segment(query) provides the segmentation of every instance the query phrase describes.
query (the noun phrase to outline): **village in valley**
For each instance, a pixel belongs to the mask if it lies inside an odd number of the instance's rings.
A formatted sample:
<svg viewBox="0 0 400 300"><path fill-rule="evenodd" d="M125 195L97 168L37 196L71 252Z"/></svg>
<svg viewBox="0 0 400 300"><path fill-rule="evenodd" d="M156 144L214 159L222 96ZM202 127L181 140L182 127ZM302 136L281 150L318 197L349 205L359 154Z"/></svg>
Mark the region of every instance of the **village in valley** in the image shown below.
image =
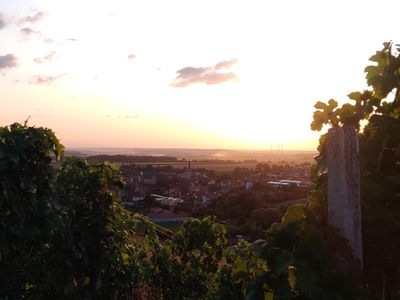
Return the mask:
<svg viewBox="0 0 400 300"><path fill-rule="evenodd" d="M212 160L168 159L174 162L143 163L121 162L121 156L109 156L105 155L100 157L86 157L90 160L107 160L119 164L126 183L125 189L120 196L122 204L131 211L145 214L153 222L175 231L189 217L215 216L219 221L225 223L232 238L246 238L250 240L258 238L257 231L279 220L288 205L305 201L311 186L310 178L311 166L310 162L259 162L255 160L237 161ZM160 157L152 159L157 161L164 160Z"/></svg>

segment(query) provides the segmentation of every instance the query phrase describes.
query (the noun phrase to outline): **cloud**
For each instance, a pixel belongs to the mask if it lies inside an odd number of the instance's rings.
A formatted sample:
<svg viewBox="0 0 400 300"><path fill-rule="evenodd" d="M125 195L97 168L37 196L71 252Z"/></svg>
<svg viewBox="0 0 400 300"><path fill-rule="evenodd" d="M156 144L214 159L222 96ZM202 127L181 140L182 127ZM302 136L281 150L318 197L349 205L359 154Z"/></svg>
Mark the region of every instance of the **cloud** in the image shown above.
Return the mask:
<svg viewBox="0 0 400 300"><path fill-rule="evenodd" d="M139 116L137 115L124 115L126 116L122 116L127 119L132 119L139 118Z"/></svg>
<svg viewBox="0 0 400 300"><path fill-rule="evenodd" d="M203 83L209 85L213 85L218 84L238 78L234 72L224 72L220 70L227 69L237 63L237 59L233 59L228 61L222 61L213 66L207 67L191 67L191 66L183 68L177 71L178 76L175 79L169 86L176 87L186 87L192 84L197 83Z"/></svg>
<svg viewBox="0 0 400 300"><path fill-rule="evenodd" d="M55 41L51 38L46 38L42 40L46 43L49 44L55 43L53 42Z"/></svg>
<svg viewBox="0 0 400 300"><path fill-rule="evenodd" d="M6 27L7 25L7 23L2 14L0 14L0 30Z"/></svg>
<svg viewBox="0 0 400 300"><path fill-rule="evenodd" d="M35 14L31 16L26 16L21 18L13 17L4 17L4 15L0 13L0 30L6 27L11 24L18 25L22 25L27 23L34 24L40 21L45 15L44 11L40 11ZM35 31L27 32L31 29L28 27L24 28L23 28L22 32L27 33L32 33Z"/></svg>
<svg viewBox="0 0 400 300"><path fill-rule="evenodd" d="M26 38L28 38L34 35L39 35L40 37L41 33L40 31L36 31L29 27L23 27L25 28L21 28L20 31Z"/></svg>
<svg viewBox="0 0 400 300"><path fill-rule="evenodd" d="M42 85L50 85L54 83L58 80L66 75L67 74L59 74L57 75L52 75L48 76L38 75L34 76L32 80L28 82L31 84Z"/></svg>
<svg viewBox="0 0 400 300"><path fill-rule="evenodd" d="M0 56L0 70L16 67L17 65L17 58L12 54L7 54L3 56Z"/></svg>
<svg viewBox="0 0 400 300"><path fill-rule="evenodd" d="M139 116L137 115L120 115L116 117L119 118L132 119L139 118Z"/></svg>
<svg viewBox="0 0 400 300"><path fill-rule="evenodd" d="M235 79L237 78L236 74L232 72L224 73L211 72L204 75L203 78L202 78L205 83L211 85L223 83L223 82Z"/></svg>
<svg viewBox="0 0 400 300"><path fill-rule="evenodd" d="M221 69L228 68L232 66L237 63L237 59L233 59L228 61L223 61L218 63L215 65L215 69L219 70Z"/></svg>
<svg viewBox="0 0 400 300"><path fill-rule="evenodd" d="M120 119L122 118L129 119L136 119L140 117L139 115L118 115L114 117ZM106 118L115 118L111 115L106 115Z"/></svg>
<svg viewBox="0 0 400 300"><path fill-rule="evenodd" d="M74 38L67 38L66 41L75 42L79 41L78 40Z"/></svg>
<svg viewBox="0 0 400 300"><path fill-rule="evenodd" d="M25 23L31 23L33 24L38 22L44 18L45 17L45 13L42 11L40 11L35 14L31 16L27 16L20 19L19 22L20 24Z"/></svg>
<svg viewBox="0 0 400 300"><path fill-rule="evenodd" d="M132 60L136 58L136 55L134 54L129 54L127 58L130 60Z"/></svg>
<svg viewBox="0 0 400 300"><path fill-rule="evenodd" d="M55 58L56 52L54 51L42 57L38 57L33 60L35 62L41 64L51 61Z"/></svg>

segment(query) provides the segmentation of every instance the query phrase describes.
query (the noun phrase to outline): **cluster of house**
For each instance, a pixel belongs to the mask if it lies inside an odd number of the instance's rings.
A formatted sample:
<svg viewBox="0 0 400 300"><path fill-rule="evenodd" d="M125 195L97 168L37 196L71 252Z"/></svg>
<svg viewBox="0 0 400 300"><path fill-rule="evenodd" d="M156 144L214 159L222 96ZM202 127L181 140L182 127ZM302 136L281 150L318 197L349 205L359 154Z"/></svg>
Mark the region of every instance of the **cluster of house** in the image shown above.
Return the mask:
<svg viewBox="0 0 400 300"><path fill-rule="evenodd" d="M207 205L211 200L229 192L230 188L241 185L239 181L235 185L231 182L221 181L217 182L214 178L213 180L207 172L192 172L189 168L180 173L155 172L151 171L143 171L138 175L134 176L127 174L126 176L127 186L122 195L122 201L126 206L133 207L139 207L144 205L145 197L151 197L153 201L163 206L173 207L186 202L196 202L201 205Z"/></svg>
<svg viewBox="0 0 400 300"><path fill-rule="evenodd" d="M282 188L294 186L299 187L307 186L310 184L307 177L301 172L293 168L291 174L279 172L275 173L270 173L255 171L247 172L240 176L233 179L223 179L219 178L209 171L192 171L189 163L188 167L180 172L171 172L143 171L137 174L124 174L127 184L126 188L122 195L122 201L126 206L134 208L141 207L145 204L146 197L150 197L153 204L158 204L162 207L173 207L179 204L188 203L206 206L211 201L227 193L234 188L242 187L246 189L250 189L257 183L276 188Z"/></svg>
<svg viewBox="0 0 400 300"><path fill-rule="evenodd" d="M271 186L278 187L286 187L290 186L305 187L309 186L309 184L311 183L298 180L293 180L281 179L283 180L273 181L268 181L267 184Z"/></svg>

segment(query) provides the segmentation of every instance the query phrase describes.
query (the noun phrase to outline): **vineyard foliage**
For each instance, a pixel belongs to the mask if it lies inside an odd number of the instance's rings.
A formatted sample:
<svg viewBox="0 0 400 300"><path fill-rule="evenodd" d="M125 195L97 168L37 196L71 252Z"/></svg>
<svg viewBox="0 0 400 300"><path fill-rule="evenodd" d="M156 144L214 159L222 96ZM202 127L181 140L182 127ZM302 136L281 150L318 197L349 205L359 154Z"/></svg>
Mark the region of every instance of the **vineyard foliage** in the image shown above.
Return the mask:
<svg viewBox="0 0 400 300"><path fill-rule="evenodd" d="M325 135L320 138L318 163L313 170L315 189L310 193L308 204L290 206L279 223L273 223L265 233L265 239L252 243L242 240L234 245L228 245L225 227L212 217L190 219L174 234L161 234L159 227L141 215L130 213L121 206L118 195L125 185L118 167L108 163L87 162L78 158L63 159L63 147L50 129L15 123L0 130L0 299L251 299L356 299L361 297L394 296L399 290L399 240L393 237L399 236L400 196L400 125L399 58L398 53L391 43L385 43L384 48L370 58L376 64L365 69L370 90L348 94L355 103L338 107L338 101L317 102L312 129L319 130L326 126L354 126L360 133L363 217L365 264L362 271L346 240L341 237L337 229L326 222L326 202Z"/></svg>
<svg viewBox="0 0 400 300"><path fill-rule="evenodd" d="M347 103L339 107L337 100L331 99L326 103L319 101L314 105L316 109L311 127L315 130L321 130L325 125L333 127L342 126L352 126L359 132L362 216L364 263L363 269L365 286L365 296L369 298L394 299L398 297L400 290L400 248L400 225L399 221L400 213L400 54L400 46L389 42L383 44L383 48L370 57L373 64L365 68L366 78L369 89L361 92L352 92L348 96L353 103ZM315 211L319 210L322 217L326 203L326 165L325 161L326 153L326 134L321 136L319 147L318 166L315 171L316 188L314 192L316 201L310 201Z"/></svg>
<svg viewBox="0 0 400 300"><path fill-rule="evenodd" d="M108 163L90 163L78 158L70 158L55 162L61 157L63 148L50 129L30 127L26 125L14 124L1 128L0 169L1 190L0 259L0 297L5 299L24 298L42 298L89 299L100 298L123 299L262 299L270 297L276 299L305 298L316 299L327 292L350 299L353 294L352 281L336 275L343 273L331 268L327 258L333 259L339 244L348 250L347 243L334 233L311 231L302 206L290 207L280 223L271 227L266 240L252 244L243 240L232 246L228 246L225 227L210 217L199 219L188 219L178 232L167 239L159 234L158 227L142 216L131 214L121 206L118 196L124 185L121 174L116 166ZM351 251L344 251L341 255L351 260ZM136 229L144 224L146 229L145 234ZM349 292L342 286L350 285Z"/></svg>

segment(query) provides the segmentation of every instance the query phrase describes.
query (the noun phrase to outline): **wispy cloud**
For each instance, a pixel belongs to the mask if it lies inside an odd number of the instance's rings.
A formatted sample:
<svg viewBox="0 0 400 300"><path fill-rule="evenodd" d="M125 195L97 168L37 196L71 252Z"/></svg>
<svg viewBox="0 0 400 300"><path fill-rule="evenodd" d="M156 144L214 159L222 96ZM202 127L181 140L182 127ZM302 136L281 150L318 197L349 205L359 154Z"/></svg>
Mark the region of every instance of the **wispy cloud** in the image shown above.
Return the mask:
<svg viewBox="0 0 400 300"><path fill-rule="evenodd" d="M40 11L34 14L34 15L22 17L19 21L20 24L27 23L31 23L33 24L38 22L44 18L45 17L45 13L42 11Z"/></svg>
<svg viewBox="0 0 400 300"><path fill-rule="evenodd" d="M132 60L136 58L136 55L131 53L132 54L129 54L127 58L130 60Z"/></svg>
<svg viewBox="0 0 400 300"><path fill-rule="evenodd" d="M0 30L6 27L7 26L7 22L2 14L0 14Z"/></svg>
<svg viewBox="0 0 400 300"><path fill-rule="evenodd" d="M0 71L3 70L15 67L17 66L17 58L12 54L7 54L3 56L0 56Z"/></svg>
<svg viewBox="0 0 400 300"><path fill-rule="evenodd" d="M42 40L44 41L42 42L48 43L46 44L50 44L54 43L54 40L51 38L46 38Z"/></svg>
<svg viewBox="0 0 400 300"><path fill-rule="evenodd" d="M42 57L38 57L33 60L35 62L41 64L54 60L56 53L55 51L54 51Z"/></svg>
<svg viewBox="0 0 400 300"><path fill-rule="evenodd" d="M49 75L51 76L38 75L34 76L30 82L29 80L29 83L39 85L51 85L55 83L58 80L66 75L67 74L60 74L56 75Z"/></svg>
<svg viewBox="0 0 400 300"><path fill-rule="evenodd" d="M75 38L68 38L64 40L66 40L67 41L72 42L76 42L79 41Z"/></svg>
<svg viewBox="0 0 400 300"><path fill-rule="evenodd" d="M139 116L137 115L125 115L123 116L118 116L118 118L133 119L139 118Z"/></svg>
<svg viewBox="0 0 400 300"><path fill-rule="evenodd" d="M140 117L139 115L118 115L116 116L108 115L105 117L110 118L127 119L136 119Z"/></svg>
<svg viewBox="0 0 400 300"><path fill-rule="evenodd" d="M37 35L38 36L42 35L40 31L36 31L29 27L23 27L25 28L21 28L20 31L25 38L29 38L29 37Z"/></svg>
<svg viewBox="0 0 400 300"><path fill-rule="evenodd" d="M215 67L216 70L225 69L223 68L228 68L236 64L237 63L237 59L231 59L233 60L223 61L222 61L216 64Z"/></svg>
<svg viewBox="0 0 400 300"><path fill-rule="evenodd" d="M228 61L222 61L218 63L213 66L207 67L193 67L189 66L181 69L177 71L178 76L175 79L169 86L176 87L186 87L192 84L197 83L202 83L210 85L220 84L221 83L232 80L237 78L236 74L232 72L225 72L220 70L227 69L237 63L237 59L233 59Z"/></svg>
<svg viewBox="0 0 400 300"><path fill-rule="evenodd" d="M26 16L19 18L15 16L11 16L7 17L0 13L0 30L8 26L9 25L26 26L21 31L26 34L37 33L27 26L27 24L35 24L44 18L46 14L42 11L40 11L32 15Z"/></svg>

